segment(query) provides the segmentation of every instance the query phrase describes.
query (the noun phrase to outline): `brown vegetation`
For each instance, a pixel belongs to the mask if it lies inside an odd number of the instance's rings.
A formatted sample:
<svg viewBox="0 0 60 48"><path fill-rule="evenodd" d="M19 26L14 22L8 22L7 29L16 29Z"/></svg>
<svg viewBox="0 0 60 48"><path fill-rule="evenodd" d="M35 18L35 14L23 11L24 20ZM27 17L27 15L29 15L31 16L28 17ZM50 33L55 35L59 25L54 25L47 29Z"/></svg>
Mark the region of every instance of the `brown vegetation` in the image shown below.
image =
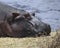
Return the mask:
<svg viewBox="0 0 60 48"><path fill-rule="evenodd" d="M33 38L32 37L28 38L29 37L23 38L7 38L9 37L4 38L0 38L0 48L60 48L60 37L59 39L60 35L59 31L57 35L57 32L51 32L51 36L44 36ZM59 34L59 35L58 36L58 34Z"/></svg>

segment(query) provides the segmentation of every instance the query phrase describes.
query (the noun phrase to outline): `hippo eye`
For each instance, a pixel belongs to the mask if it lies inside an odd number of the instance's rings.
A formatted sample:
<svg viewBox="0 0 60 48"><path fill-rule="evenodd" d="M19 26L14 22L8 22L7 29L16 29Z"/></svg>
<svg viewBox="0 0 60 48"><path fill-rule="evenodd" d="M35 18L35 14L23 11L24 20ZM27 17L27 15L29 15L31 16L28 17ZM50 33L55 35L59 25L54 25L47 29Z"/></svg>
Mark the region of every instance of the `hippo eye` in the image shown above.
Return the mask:
<svg viewBox="0 0 60 48"><path fill-rule="evenodd" d="M32 16L35 16L35 13L32 13Z"/></svg>

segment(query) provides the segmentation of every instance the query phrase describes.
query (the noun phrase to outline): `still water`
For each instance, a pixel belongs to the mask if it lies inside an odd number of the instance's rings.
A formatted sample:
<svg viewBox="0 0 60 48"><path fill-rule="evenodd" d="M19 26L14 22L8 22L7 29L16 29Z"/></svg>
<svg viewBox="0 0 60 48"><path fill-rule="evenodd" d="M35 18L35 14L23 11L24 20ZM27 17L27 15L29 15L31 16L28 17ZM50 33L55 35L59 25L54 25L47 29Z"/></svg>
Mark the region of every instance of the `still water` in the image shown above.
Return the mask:
<svg viewBox="0 0 60 48"><path fill-rule="evenodd" d="M60 0L0 0L0 1L5 3L16 8L25 10L29 12L35 12L37 17L41 19L42 21L51 25L52 31L56 31L56 28L57 30L60 26Z"/></svg>

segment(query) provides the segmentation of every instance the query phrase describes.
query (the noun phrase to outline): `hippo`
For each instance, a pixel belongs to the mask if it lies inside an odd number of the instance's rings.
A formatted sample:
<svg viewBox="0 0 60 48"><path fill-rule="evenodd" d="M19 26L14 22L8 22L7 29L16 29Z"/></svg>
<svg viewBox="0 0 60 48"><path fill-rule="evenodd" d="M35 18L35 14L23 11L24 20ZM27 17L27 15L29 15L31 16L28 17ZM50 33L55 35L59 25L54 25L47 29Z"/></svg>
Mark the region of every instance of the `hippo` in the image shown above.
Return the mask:
<svg viewBox="0 0 60 48"><path fill-rule="evenodd" d="M30 36L34 37L42 35L49 35L51 31L50 25L47 24L43 22L38 20L35 16L31 16L29 13L25 14L23 15L25 16L15 15L15 14L19 14L18 13L14 13L14 15L13 14L12 12L12 17L11 15L10 20L7 20L0 24L2 32L6 33L3 35L6 35L12 37L30 37ZM8 17L7 19L9 19ZM18 17L19 16L21 17Z"/></svg>
<svg viewBox="0 0 60 48"><path fill-rule="evenodd" d="M49 24L43 22L37 18L36 19L35 13L31 14L23 10L20 10L7 5L5 5L1 3L0 4L0 11L1 9L0 14L0 21L3 21L1 22L0 23L0 32L1 30L0 35L4 36L2 35L6 36L15 37L22 37L35 36L33 37L37 36L40 36L41 34L44 35L49 35L51 31L51 28Z"/></svg>

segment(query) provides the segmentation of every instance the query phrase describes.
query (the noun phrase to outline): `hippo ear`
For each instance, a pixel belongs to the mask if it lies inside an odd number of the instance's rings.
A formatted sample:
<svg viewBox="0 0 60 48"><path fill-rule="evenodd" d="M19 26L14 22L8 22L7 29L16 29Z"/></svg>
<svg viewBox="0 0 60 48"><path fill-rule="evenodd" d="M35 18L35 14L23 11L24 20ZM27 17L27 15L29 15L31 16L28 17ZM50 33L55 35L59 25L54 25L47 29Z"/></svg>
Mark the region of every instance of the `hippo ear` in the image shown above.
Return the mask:
<svg viewBox="0 0 60 48"><path fill-rule="evenodd" d="M30 17L30 14L29 13L25 13L24 16L25 18Z"/></svg>
<svg viewBox="0 0 60 48"><path fill-rule="evenodd" d="M17 13L12 13L13 16L19 16L21 14Z"/></svg>

